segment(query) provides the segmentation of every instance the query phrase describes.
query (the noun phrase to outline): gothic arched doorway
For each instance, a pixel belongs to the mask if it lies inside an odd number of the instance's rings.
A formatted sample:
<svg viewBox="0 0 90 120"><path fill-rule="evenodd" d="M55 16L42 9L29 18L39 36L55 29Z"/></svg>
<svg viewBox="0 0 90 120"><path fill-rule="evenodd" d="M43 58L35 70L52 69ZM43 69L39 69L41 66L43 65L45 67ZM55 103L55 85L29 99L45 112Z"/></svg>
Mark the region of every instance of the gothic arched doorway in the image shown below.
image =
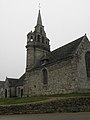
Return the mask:
<svg viewBox="0 0 90 120"><path fill-rule="evenodd" d="M7 98L7 89L5 89L5 98Z"/></svg>
<svg viewBox="0 0 90 120"><path fill-rule="evenodd" d="M23 89L21 89L21 97L23 97Z"/></svg>

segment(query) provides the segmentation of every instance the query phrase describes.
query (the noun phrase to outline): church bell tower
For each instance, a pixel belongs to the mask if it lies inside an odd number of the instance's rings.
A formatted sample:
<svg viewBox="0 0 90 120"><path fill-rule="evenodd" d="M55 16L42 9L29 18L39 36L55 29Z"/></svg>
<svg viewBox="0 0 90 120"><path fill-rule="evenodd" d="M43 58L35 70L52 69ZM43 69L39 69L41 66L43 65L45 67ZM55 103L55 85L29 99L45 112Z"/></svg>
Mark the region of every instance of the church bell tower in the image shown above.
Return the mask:
<svg viewBox="0 0 90 120"><path fill-rule="evenodd" d="M26 71L27 71L31 70L35 64L36 62L37 64L38 59L39 61L41 57L51 51L50 50L49 40L46 36L45 30L44 29L44 25L43 27L42 22L40 10L39 11L37 20L37 24L36 24L34 32L32 32L32 31L27 34L27 46L26 44L27 52L27 56Z"/></svg>

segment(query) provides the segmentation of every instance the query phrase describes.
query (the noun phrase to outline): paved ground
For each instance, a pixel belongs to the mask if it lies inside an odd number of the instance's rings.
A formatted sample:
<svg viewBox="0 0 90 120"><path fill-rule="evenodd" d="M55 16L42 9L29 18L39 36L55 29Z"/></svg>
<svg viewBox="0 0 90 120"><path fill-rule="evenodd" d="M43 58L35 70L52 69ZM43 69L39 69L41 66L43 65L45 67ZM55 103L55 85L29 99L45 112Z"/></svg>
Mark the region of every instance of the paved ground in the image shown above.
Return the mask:
<svg viewBox="0 0 90 120"><path fill-rule="evenodd" d="M20 115L0 115L0 120L90 120L90 112L86 113L61 113L47 114L34 114Z"/></svg>

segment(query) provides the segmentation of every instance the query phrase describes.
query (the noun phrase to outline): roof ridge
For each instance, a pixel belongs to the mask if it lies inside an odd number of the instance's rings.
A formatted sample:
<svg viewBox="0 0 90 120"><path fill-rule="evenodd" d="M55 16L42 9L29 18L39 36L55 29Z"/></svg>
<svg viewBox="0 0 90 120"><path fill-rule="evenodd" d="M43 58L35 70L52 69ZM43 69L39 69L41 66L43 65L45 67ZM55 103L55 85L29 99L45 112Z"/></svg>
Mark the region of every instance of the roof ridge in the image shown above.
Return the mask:
<svg viewBox="0 0 90 120"><path fill-rule="evenodd" d="M6 79L13 80L18 80L18 78L8 78Z"/></svg>
<svg viewBox="0 0 90 120"><path fill-rule="evenodd" d="M70 42L60 47L59 47L56 49L52 51L51 52L51 53L59 49L67 46L75 42L80 40L80 43L82 41L85 36L85 35L81 37Z"/></svg>

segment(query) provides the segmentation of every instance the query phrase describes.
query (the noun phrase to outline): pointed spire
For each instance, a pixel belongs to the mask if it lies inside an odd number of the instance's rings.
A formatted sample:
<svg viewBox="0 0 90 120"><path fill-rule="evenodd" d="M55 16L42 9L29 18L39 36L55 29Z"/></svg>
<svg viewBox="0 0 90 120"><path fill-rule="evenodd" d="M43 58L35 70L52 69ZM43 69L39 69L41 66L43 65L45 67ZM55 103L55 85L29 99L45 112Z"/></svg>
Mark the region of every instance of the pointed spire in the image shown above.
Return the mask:
<svg viewBox="0 0 90 120"><path fill-rule="evenodd" d="M37 22L37 25L41 25L42 27L42 21L40 12L40 8L39 10Z"/></svg>

